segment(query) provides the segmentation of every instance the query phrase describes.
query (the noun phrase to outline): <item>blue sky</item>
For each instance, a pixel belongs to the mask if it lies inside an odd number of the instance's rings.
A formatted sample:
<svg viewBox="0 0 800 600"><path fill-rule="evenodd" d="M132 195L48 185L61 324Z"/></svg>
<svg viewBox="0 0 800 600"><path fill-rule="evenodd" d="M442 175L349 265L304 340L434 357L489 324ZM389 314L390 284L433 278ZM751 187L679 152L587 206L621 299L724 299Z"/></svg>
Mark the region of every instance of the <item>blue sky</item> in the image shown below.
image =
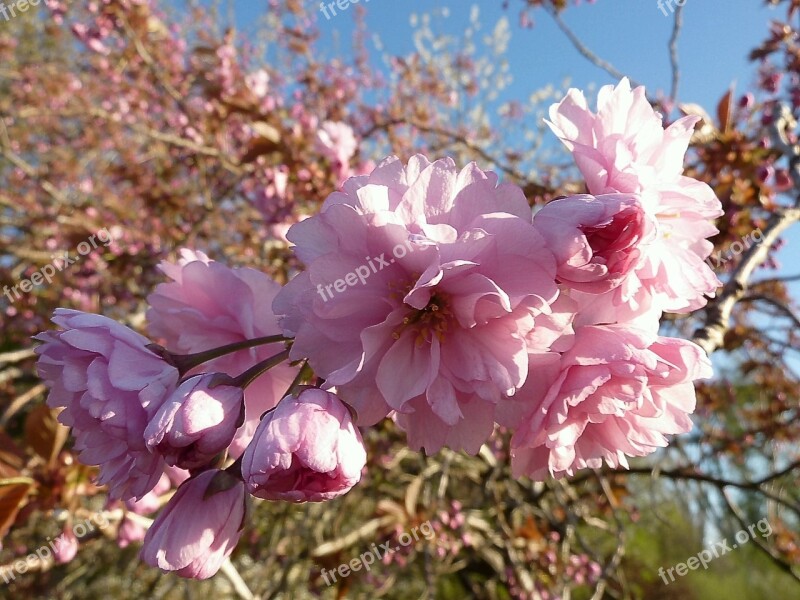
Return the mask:
<svg viewBox="0 0 800 600"><path fill-rule="evenodd" d="M501 0L474 2L463 0L415 1L387 0L361 0L360 5L366 7L369 31L380 37L388 52L402 54L412 51L410 18L412 14L448 9L449 18L435 20L443 33L456 34L466 28L471 6L478 4L487 29L504 15L512 23L512 38L509 56L514 81L508 91L511 96L521 98L548 83L559 82L570 76L574 86L584 88L591 83L602 84L613 82L612 78L580 57L546 12L534 11L535 25L531 30L518 27L519 0L512 0L510 10L503 10ZM764 36L770 16L781 14L764 6L760 0L685 0L684 25L679 47L682 67L681 100L709 105L719 98L732 82L746 84L751 81L753 70L745 55ZM660 11L656 0L599 0L594 4L571 7L563 13L563 18L588 46L623 72L653 90L669 88L671 75L667 45L674 23L667 7ZM318 10L319 25L327 52L348 52L355 11L352 6L329 20ZM238 24L245 32L263 8L262 2L235 2ZM319 0L304 0L311 8L319 5Z"/></svg>
<svg viewBox="0 0 800 600"><path fill-rule="evenodd" d="M508 98L525 99L532 92L550 83L558 85L568 77L573 87L588 89L591 84L602 85L616 82L613 78L581 57L545 11L534 11L535 26L529 30L518 27L520 0L511 0L511 9L503 10L501 0L469 1L465 0L413 1L389 0L362 0L359 4L367 9L366 23L371 34L380 38L386 52L390 54L407 54L413 50L411 16L425 12L441 13L445 8L449 16L436 18L433 23L443 34L457 35L467 27L471 6L479 5L485 32L490 31L499 18L507 17L510 21L512 35L508 55L513 81L503 94ZM684 22L678 46L681 69L679 101L700 103L713 115L717 101L732 84L740 91L749 88L756 69L747 59L747 53L765 37L770 19L781 17L784 13L765 6L761 0L686 0L683 15ZM590 49L651 91L670 91L671 73L667 44L673 28L673 18L666 0L662 11L655 0L598 0L593 4L571 7L561 14L564 20ZM329 56L349 54L356 10L352 6L329 19L317 11L323 51ZM800 246L800 232L796 228L788 233L786 247L778 256L784 267L781 272L788 275L800 272L800 264L795 257ZM243 33L251 30L265 3L234 1L237 25ZM304 0L310 8L319 6L320 0ZM792 287L795 297L800 297L800 282Z"/></svg>

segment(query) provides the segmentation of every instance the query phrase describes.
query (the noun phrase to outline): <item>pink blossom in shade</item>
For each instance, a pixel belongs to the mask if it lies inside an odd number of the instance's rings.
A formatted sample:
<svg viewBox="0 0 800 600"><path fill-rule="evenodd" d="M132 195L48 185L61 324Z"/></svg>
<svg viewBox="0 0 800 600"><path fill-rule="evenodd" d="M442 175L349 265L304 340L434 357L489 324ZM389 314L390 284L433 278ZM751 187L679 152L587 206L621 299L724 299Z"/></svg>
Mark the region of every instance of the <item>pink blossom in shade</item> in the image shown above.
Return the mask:
<svg viewBox="0 0 800 600"><path fill-rule="evenodd" d="M643 284L634 301L642 303L641 295L655 295L657 307L672 312L689 312L706 305L705 295L713 295L720 282L705 262L714 248L707 238L718 233L711 221L723 214L721 203L707 184L683 175L683 161L698 116L683 117L664 129L661 115L652 109L642 87L632 90L626 78L617 87L605 86L599 92L597 113L590 111L583 93L573 88L561 102L551 107L549 126L571 152L591 194L628 193L638 194L647 213L657 221L657 236L638 274Z"/></svg>
<svg viewBox="0 0 800 600"><path fill-rule="evenodd" d="M50 388L47 404L54 408L64 407L58 418L60 422L72 428L81 463L100 466L99 484L109 484L111 497L124 499L141 498L157 484L165 465L162 459L148 451L143 434L148 421L175 388L179 377L178 370L148 349L149 340L107 317L60 308L55 311L53 321L63 329L41 333L35 338L43 343L35 350L39 356L37 366L39 375Z"/></svg>
<svg viewBox="0 0 800 600"><path fill-rule="evenodd" d="M146 535L146 529L141 525L128 518L124 518L121 522L118 528L116 541L119 548L125 548L132 544L143 541Z"/></svg>
<svg viewBox="0 0 800 600"><path fill-rule="evenodd" d="M495 406L526 382L529 352L546 351L531 333L557 296L555 259L532 224L531 211L521 190L512 184L499 185L496 175L471 164L459 171L449 158L430 163L424 156L415 156L405 165L396 158L385 159L369 176L352 178L325 201L321 213L294 226L287 235L307 269L287 284L273 303L287 335L295 336L291 358L308 358L312 367L357 412L359 424L369 426L397 410L397 422L406 430L410 446L434 452L444 446L476 452L493 430Z"/></svg>
<svg viewBox="0 0 800 600"><path fill-rule="evenodd" d="M149 515L161 508L165 501L164 497L169 491L178 486L190 476L188 471L174 467L167 467L154 488L138 501L128 500L124 504L126 510L137 515ZM132 543L141 542L146 534L146 529L138 522L127 516L121 522L117 532L117 543L120 548L124 548Z"/></svg>
<svg viewBox="0 0 800 600"><path fill-rule="evenodd" d="M162 503L160 498L172 488L172 483L169 476L163 472L155 487L143 497L138 500L129 500L125 501L125 508L130 511L140 515L145 515L150 514L158 510Z"/></svg>
<svg viewBox="0 0 800 600"><path fill-rule="evenodd" d="M644 210L637 197L629 194L610 194L601 196L580 195L557 199L544 206L534 217L534 225L546 240L557 261L557 275L559 282L573 289L595 294L605 293L622 285L629 276L634 276L635 269L640 265L649 245L656 235L656 223Z"/></svg>
<svg viewBox="0 0 800 600"><path fill-rule="evenodd" d="M264 417L251 443L245 451L242 463L242 475L251 494L262 499L298 502L318 502L328 500L345 494L359 481L366 462L366 453L360 433L353 423L349 410L336 395L316 388L308 388L297 397L287 396L280 402L275 410Z"/></svg>
<svg viewBox="0 0 800 600"><path fill-rule="evenodd" d="M172 466L167 466L165 469L165 473L168 477L173 487L177 487L180 485L190 477L191 473L187 470Z"/></svg>
<svg viewBox="0 0 800 600"><path fill-rule="evenodd" d="M275 238L289 246L289 241L287 235L289 230L295 223L304 221L305 219L309 218L309 215L301 214L292 216L289 220L279 223L271 225L268 228L269 233Z"/></svg>
<svg viewBox="0 0 800 600"><path fill-rule="evenodd" d="M276 335L282 333L270 305L281 287L264 273L248 268L233 269L209 259L204 253L183 249L179 263L162 262L160 268L172 281L160 284L148 298L150 306L147 315L151 335L162 340L168 350L176 353L190 354L246 340ZM229 449L231 455L236 459L252 437L262 414L276 405L294 379L296 369L285 364L273 368L256 379L245 391L245 421L237 432ZM214 371L236 376L255 364L268 358L283 349L279 344L270 344L236 352L211 361L191 373Z"/></svg>
<svg viewBox="0 0 800 600"><path fill-rule="evenodd" d="M276 215L292 201L289 184L289 168L283 165L279 167L264 169L263 176L264 181L260 178L254 178L248 182L248 196L256 207L261 213L268 224L274 221ZM273 225L270 227L278 227L281 225Z"/></svg>
<svg viewBox="0 0 800 600"><path fill-rule="evenodd" d="M79 543L77 537L69 527L65 527L61 535L56 538L53 543L53 557L56 563L61 564L65 564L73 560L77 554Z"/></svg>
<svg viewBox="0 0 800 600"><path fill-rule="evenodd" d="M316 136L316 149L324 156L338 169L340 177L345 178L350 174L349 166L350 160L355 154L358 147L358 142L352 129L347 123L332 121L324 121L319 127Z"/></svg>
<svg viewBox="0 0 800 600"><path fill-rule="evenodd" d="M145 537L140 557L148 564L166 571L173 571L179 576L197 579L206 579L214 575L238 543L246 514L246 491L243 483L226 472L214 469L205 471L183 483L152 524Z"/></svg>
<svg viewBox="0 0 800 600"><path fill-rule="evenodd" d="M711 363L701 348L689 341L659 336L622 325L580 327L576 329L572 347L563 353L560 360L541 366L531 384L522 389L519 396L533 408L517 427L511 442L512 454L512 470L515 476L526 475L539 481L549 474L558 477L573 475L577 469L601 467L604 461L611 467L628 466L626 456L645 456L667 445L667 435L689 432L693 426L689 416L695 408L694 380L712 377Z"/></svg>
<svg viewBox="0 0 800 600"><path fill-rule="evenodd" d="M144 434L148 448L162 455L168 465L191 469L207 465L230 445L237 430L242 424L244 417L243 389L234 384L232 378L224 374L214 373L193 376L183 382L154 415L148 424Z"/></svg>

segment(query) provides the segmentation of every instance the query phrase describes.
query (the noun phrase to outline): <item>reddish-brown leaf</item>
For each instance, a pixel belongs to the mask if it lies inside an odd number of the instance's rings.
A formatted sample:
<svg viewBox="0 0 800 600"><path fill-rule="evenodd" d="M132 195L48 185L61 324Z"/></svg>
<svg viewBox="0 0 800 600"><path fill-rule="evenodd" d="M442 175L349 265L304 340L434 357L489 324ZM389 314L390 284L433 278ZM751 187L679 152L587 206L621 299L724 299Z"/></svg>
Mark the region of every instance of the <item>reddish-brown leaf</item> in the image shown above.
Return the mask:
<svg viewBox="0 0 800 600"><path fill-rule="evenodd" d="M720 130L724 133L728 133L732 127L733 109L733 89L730 89L721 99L717 107L717 116Z"/></svg>
<svg viewBox="0 0 800 600"><path fill-rule="evenodd" d="M66 441L68 429L59 423L56 418L57 413L45 405L38 405L28 415L25 422L25 438L28 445L41 457L52 464Z"/></svg>
<svg viewBox="0 0 800 600"><path fill-rule="evenodd" d="M14 441L11 437L7 435L4 431L0 430L0 479L5 478L9 478L17 476L24 465L25 461L25 457L24 453Z"/></svg>
<svg viewBox="0 0 800 600"><path fill-rule="evenodd" d="M25 504L28 493L32 486L33 481L27 478L21 477L0 480L0 540L4 537L13 524L20 509Z"/></svg>

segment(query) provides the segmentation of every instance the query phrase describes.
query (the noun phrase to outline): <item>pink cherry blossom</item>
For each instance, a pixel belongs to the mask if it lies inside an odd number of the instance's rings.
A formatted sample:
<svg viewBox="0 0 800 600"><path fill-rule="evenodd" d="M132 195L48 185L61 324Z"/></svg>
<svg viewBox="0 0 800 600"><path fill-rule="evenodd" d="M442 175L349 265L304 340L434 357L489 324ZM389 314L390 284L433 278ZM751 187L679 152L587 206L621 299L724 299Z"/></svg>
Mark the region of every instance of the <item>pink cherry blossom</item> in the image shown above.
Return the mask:
<svg viewBox="0 0 800 600"><path fill-rule="evenodd" d="M174 353L190 354L241 341L279 334L280 328L270 306L281 286L261 272L247 268L233 269L208 258L204 253L183 249L179 263L161 262L160 269L173 281L158 285L148 299L150 306L147 315L151 335L163 339L166 348ZM238 457L251 438L263 413L275 406L294 378L297 370L287 365L280 365L257 378L245 391L245 422L237 432L230 449L231 456ZM216 371L235 376L279 351L274 345L265 345L227 355L204 364L201 371Z"/></svg>
<svg viewBox="0 0 800 600"><path fill-rule="evenodd" d="M184 482L152 524L145 537L140 557L148 564L166 571L175 571L179 576L197 579L206 579L214 575L238 543L246 514L246 493L243 483L226 472L215 470L207 470Z"/></svg>
<svg viewBox="0 0 800 600"><path fill-rule="evenodd" d="M353 423L349 410L334 394L315 388L303 390L298 397L288 396L282 400L274 411L265 416L243 456L242 473L251 494L264 499L298 502L317 502L331 499L346 493L359 481L366 462L366 453L360 433Z"/></svg>
<svg viewBox="0 0 800 600"><path fill-rule="evenodd" d="M532 224L531 212L520 188L510 184L498 185L497 176L472 164L459 171L449 158L432 163L418 154L405 165L395 158L386 159L370 176L352 178L327 199L320 213L293 227L288 235L308 269L289 282L273 304L287 335L295 336L292 358L308 358L313 369L357 411L360 425L373 424L394 409L412 447L435 451L446 445L476 453L493 429L495 405L522 386L528 374L528 352L547 349L531 345L535 319L548 313L557 295L555 259Z"/></svg>
<svg viewBox="0 0 800 600"><path fill-rule="evenodd" d="M217 373L192 376L184 381L153 416L144 433L148 448L162 455L168 465L191 469L201 467L208 464L229 446L244 417L243 390L227 375Z"/></svg>
<svg viewBox="0 0 800 600"><path fill-rule="evenodd" d="M148 451L143 434L148 421L175 388L179 377L178 370L148 348L149 340L107 317L65 309L57 309L52 320L64 330L45 332L35 337L43 343L35 350L39 356L37 365L39 374L49 387L48 406L65 408L59 415L59 421L72 428L81 463L100 466L99 484L109 484L111 496L123 499L143 497L157 484L165 465L162 459Z"/></svg>
<svg viewBox="0 0 800 600"><path fill-rule="evenodd" d="M324 156L329 159L331 163L337 170L338 175L342 180L350 175L350 160L355 154L358 148L358 142L352 129L347 123L331 121L325 121L318 128L316 138L316 149Z"/></svg>
<svg viewBox="0 0 800 600"><path fill-rule="evenodd" d="M707 239L718 232L710 221L722 214L721 203L707 184L683 175L683 161L697 116L684 117L664 129L661 115L653 110L642 87L632 90L626 78L617 87L605 86L599 92L597 114L591 111L582 92L572 88L564 99L550 108L550 127L572 153L591 194L632 193L640 195L644 209L658 222L657 236L640 274L643 285L633 302L642 303L641 295L656 295L657 308L674 312L689 312L705 305L705 295L713 295L720 282L705 262L714 247Z"/></svg>
<svg viewBox="0 0 800 600"><path fill-rule="evenodd" d="M711 363L701 348L689 341L659 336L623 325L580 327L576 329L571 348L563 353L560 360L540 364L535 378L519 392L519 398L532 408L512 437L512 469L515 476L527 475L540 481L550 474L557 477L573 474L577 469L601 467L604 460L610 467L627 466L626 456L645 456L667 445L667 435L686 433L693 427L689 416L695 408L694 380L711 377Z"/></svg>

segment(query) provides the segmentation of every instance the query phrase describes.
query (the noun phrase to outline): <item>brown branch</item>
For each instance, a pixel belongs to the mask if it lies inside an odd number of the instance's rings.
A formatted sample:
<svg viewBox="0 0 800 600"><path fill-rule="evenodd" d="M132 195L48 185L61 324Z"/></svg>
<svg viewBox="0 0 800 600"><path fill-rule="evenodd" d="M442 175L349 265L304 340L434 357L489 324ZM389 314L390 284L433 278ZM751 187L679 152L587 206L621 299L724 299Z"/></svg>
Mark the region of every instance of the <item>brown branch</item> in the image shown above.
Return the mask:
<svg viewBox="0 0 800 600"><path fill-rule="evenodd" d="M678 481L686 480L709 484L721 489L729 487L760 493L766 498L775 502L800 514L800 505L789 499L782 497L762 488L762 486L786 474L799 465L794 464L780 472L770 475L763 479L754 482L748 481L737 481L725 479L699 472L679 468L667 470L660 470L651 466L633 467L626 469L613 469L605 467L598 472L608 476L650 475L655 478L660 477ZM585 472L568 480L571 485L579 484L594 476L596 472ZM536 503L548 492L547 488L534 496L531 502Z"/></svg>
<svg viewBox="0 0 800 600"><path fill-rule="evenodd" d="M8 406L0 419L0 426L5 427L9 419L12 417L29 402L45 392L48 389L44 383L40 383L25 392L13 400Z"/></svg>
<svg viewBox="0 0 800 600"><path fill-rule="evenodd" d="M615 550L611 558L606 564L596 585L592 600L599 600L603 598L612 572L618 569L624 556L626 547L626 530L622 520L619 515L619 504L607 480L598 469L592 471L601 487L608 503L612 511L612 515L616 525L617 545Z"/></svg>
<svg viewBox="0 0 800 600"><path fill-rule="evenodd" d="M129 128L138 133L162 142L189 150L197 154L207 156L219 160L223 167L232 173L238 175L252 170L252 166L239 164L228 159L220 149L196 143L190 140L174 134L164 132L139 124L129 124ZM90 108L89 114L98 118L112 122L119 123L112 114L100 108Z"/></svg>
<svg viewBox="0 0 800 600"><path fill-rule="evenodd" d="M753 485L759 487L765 484L780 478L788 474L797 469L800 469L800 460L799 460L792 463L785 468L780 471L771 474L753 483Z"/></svg>
<svg viewBox="0 0 800 600"><path fill-rule="evenodd" d="M694 333L694 340L709 354L723 346L725 333L728 329L731 316L736 303L746 296L752 274L767 258L772 247L784 231L800 220L800 145L794 143L791 133L798 125L788 105L781 105L777 115L769 129L772 146L784 156L788 158L789 170L797 195L794 207L779 209L773 213L763 231L763 240L747 249L740 262L731 274L717 299L707 307L705 324Z"/></svg>
<svg viewBox="0 0 800 600"><path fill-rule="evenodd" d="M366 138L381 130L387 131L394 126L406 126L416 129L421 132L441 136L449 139L451 143L459 144L475 154L488 163L492 163L505 173L513 178L523 187L540 186L526 175L512 166L501 161L476 144L470 141L463 135L438 126L426 125L400 119L393 119L380 123L376 123L365 132L362 137Z"/></svg>
<svg viewBox="0 0 800 600"><path fill-rule="evenodd" d="M774 283L789 283L797 281L800 281L800 274L794 274L796 275L777 277L764 279L753 282L752 286L765 286Z"/></svg>
<svg viewBox="0 0 800 600"><path fill-rule="evenodd" d="M18 168L29 177L37 182L40 188L57 202L63 205L69 205L70 201L61 191L48 181L41 177L38 170L12 151L10 141L7 136L7 132L2 119L0 119L0 125L2 125L2 132L0 146L0 153L8 159L12 164Z"/></svg>
<svg viewBox="0 0 800 600"><path fill-rule="evenodd" d="M32 358L36 356L34 349L30 348L23 349L0 353L0 364L10 364L20 362Z"/></svg>

